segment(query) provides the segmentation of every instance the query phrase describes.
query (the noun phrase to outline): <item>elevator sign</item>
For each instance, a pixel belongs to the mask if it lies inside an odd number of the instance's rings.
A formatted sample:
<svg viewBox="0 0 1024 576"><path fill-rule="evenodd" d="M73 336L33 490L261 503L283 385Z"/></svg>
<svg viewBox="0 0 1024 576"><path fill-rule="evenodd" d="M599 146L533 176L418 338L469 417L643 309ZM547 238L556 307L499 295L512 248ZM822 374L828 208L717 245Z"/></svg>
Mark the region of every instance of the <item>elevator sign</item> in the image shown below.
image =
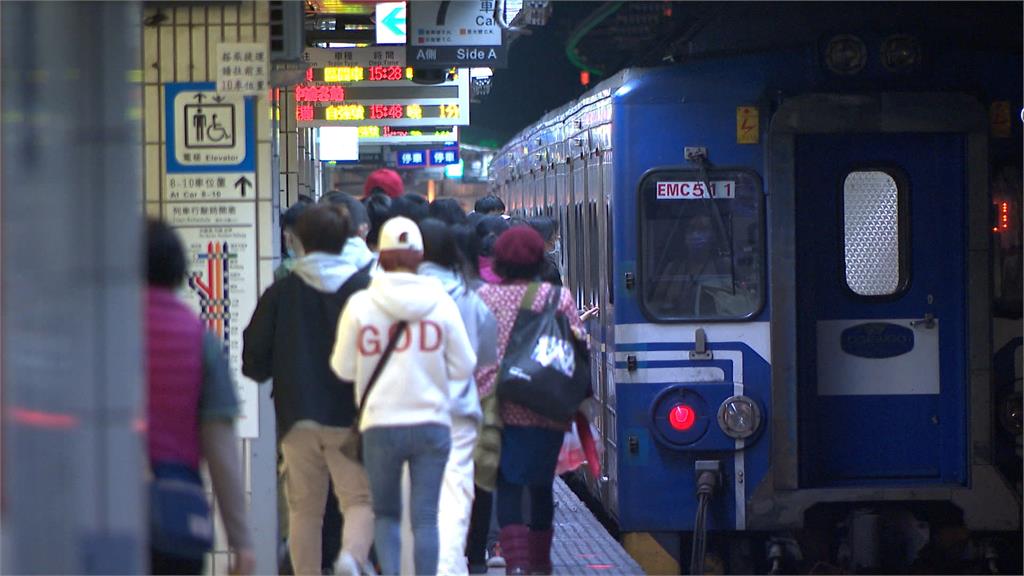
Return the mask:
<svg viewBox="0 0 1024 576"><path fill-rule="evenodd" d="M167 182L165 188L165 199L169 201L197 201L243 199L254 195L255 177L255 139L253 98L235 94L218 94L213 83L173 83L165 85L166 104L165 117L167 139L166 146L166 162Z"/></svg>
<svg viewBox="0 0 1024 576"><path fill-rule="evenodd" d="M213 83L179 83L166 85L167 172L210 171L229 169L253 171L255 166L254 131L252 124L253 104L252 99L237 95L218 94Z"/></svg>

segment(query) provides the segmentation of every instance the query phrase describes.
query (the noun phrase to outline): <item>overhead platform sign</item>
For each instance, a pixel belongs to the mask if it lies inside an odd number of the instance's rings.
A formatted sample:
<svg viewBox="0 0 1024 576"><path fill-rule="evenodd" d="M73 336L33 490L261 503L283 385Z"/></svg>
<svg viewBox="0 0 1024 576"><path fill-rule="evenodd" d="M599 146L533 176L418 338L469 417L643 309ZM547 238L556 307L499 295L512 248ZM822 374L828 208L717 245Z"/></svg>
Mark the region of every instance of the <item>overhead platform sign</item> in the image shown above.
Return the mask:
<svg viewBox="0 0 1024 576"><path fill-rule="evenodd" d="M474 67L503 68L507 66L507 49L505 45L503 30L494 18L495 0L474 0L470 1L417 1L408 3L407 60L410 66L417 68Z"/></svg>
<svg viewBox="0 0 1024 576"><path fill-rule="evenodd" d="M457 144L459 136L458 131L458 126L441 126L406 128L398 128L374 126L362 126L358 128L359 139L361 144L385 144L389 145L398 144Z"/></svg>
<svg viewBox="0 0 1024 576"><path fill-rule="evenodd" d="M457 79L434 85L420 85L407 80L364 82L334 82L316 80L294 87L296 124L300 127L346 126L402 126L469 125L469 70L460 70ZM325 73L331 68L324 68Z"/></svg>
<svg viewBox="0 0 1024 576"><path fill-rule="evenodd" d="M303 54L303 59L311 68L346 67L360 67L364 68L381 67L397 67L404 68L406 64L406 56L404 47L393 46L374 46L339 49L330 49L310 47L306 48Z"/></svg>

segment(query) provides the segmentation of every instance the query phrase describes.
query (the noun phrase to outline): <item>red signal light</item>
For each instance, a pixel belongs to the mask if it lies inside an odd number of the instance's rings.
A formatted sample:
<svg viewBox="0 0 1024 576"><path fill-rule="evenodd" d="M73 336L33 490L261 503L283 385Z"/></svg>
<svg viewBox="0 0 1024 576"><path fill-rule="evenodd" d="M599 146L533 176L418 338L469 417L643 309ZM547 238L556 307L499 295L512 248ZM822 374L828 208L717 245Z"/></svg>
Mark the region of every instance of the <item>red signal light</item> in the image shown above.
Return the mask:
<svg viewBox="0 0 1024 576"><path fill-rule="evenodd" d="M669 412L669 423L676 431L686 431L693 427L696 421L696 414L693 408L684 404L676 404Z"/></svg>
<svg viewBox="0 0 1024 576"><path fill-rule="evenodd" d="M998 209L998 213L997 228L999 232L1001 232L1009 230L1010 207L1007 201L999 202Z"/></svg>
<svg viewBox="0 0 1024 576"><path fill-rule="evenodd" d="M580 73L579 78L581 85L585 86L589 85L590 81L590 73L586 70L582 70Z"/></svg>

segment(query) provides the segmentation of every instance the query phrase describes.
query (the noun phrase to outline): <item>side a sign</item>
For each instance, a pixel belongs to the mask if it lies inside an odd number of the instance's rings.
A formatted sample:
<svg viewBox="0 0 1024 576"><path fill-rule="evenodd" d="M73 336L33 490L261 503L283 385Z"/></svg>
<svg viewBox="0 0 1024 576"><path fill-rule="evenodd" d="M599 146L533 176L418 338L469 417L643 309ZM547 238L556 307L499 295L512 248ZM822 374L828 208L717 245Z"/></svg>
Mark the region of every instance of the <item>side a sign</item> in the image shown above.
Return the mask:
<svg viewBox="0 0 1024 576"><path fill-rule="evenodd" d="M504 31L494 18L495 0L477 0L456 2L420 0L408 3L407 61L410 65L422 68L469 67L482 67L501 68L507 66L507 53Z"/></svg>
<svg viewBox="0 0 1024 576"><path fill-rule="evenodd" d="M407 3L407 13L409 21L407 37L407 46L499 46L503 44L502 29L494 20L495 0L449 1L434 1L421 0Z"/></svg>
<svg viewBox="0 0 1024 576"><path fill-rule="evenodd" d="M507 48L503 46L479 47L448 46L428 47L410 47L408 49L409 60L416 66L429 68L435 66L441 68L454 66L465 67L479 67L502 68L507 67Z"/></svg>

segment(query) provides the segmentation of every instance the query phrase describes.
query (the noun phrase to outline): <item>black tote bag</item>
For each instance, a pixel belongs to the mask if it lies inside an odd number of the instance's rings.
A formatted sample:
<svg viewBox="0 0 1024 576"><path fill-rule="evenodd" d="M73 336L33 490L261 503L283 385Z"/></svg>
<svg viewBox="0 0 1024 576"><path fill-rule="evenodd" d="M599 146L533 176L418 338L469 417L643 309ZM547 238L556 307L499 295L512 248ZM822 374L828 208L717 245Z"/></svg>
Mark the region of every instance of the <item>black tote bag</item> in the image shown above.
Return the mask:
<svg viewBox="0 0 1024 576"><path fill-rule="evenodd" d="M575 339L568 319L557 311L561 289L554 286L545 305L538 313L531 309L539 284L531 284L523 298L498 373L497 391L500 400L514 402L554 421L569 421L585 398L591 395L590 360L586 344Z"/></svg>

